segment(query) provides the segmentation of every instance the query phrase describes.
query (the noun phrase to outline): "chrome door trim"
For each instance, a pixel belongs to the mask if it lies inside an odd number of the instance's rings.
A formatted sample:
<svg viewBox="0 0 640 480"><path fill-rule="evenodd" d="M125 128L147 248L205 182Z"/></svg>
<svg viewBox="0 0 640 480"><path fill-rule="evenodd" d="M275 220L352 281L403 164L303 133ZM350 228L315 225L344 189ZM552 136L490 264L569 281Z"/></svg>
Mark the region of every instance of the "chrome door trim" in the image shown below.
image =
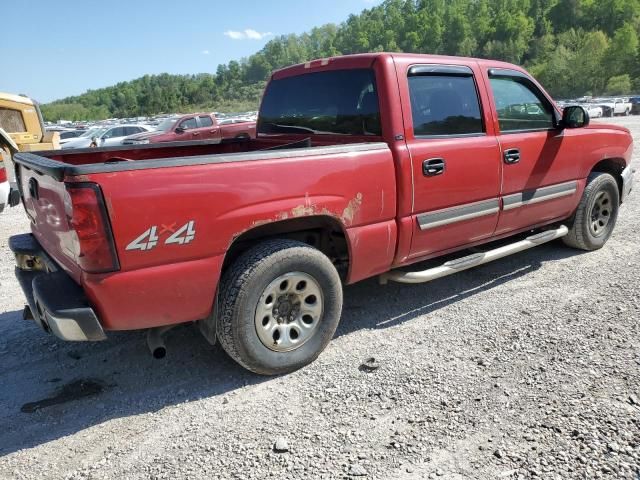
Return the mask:
<svg viewBox="0 0 640 480"><path fill-rule="evenodd" d="M426 230L449 224L498 213L500 205L498 198L486 200L443 209L417 215L418 224L421 230Z"/></svg>
<svg viewBox="0 0 640 480"><path fill-rule="evenodd" d="M554 199L572 195L577 191L578 182L576 181L562 183L508 195L502 197L503 203L503 210L507 211L513 209Z"/></svg>

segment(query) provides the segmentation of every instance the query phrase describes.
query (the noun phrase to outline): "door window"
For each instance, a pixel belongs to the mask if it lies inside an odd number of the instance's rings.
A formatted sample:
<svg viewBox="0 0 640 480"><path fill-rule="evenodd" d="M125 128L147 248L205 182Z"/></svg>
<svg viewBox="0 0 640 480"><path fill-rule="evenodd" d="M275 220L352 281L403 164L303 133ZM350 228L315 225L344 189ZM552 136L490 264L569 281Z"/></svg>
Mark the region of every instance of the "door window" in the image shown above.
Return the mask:
<svg viewBox="0 0 640 480"><path fill-rule="evenodd" d="M125 136L124 133L124 128L122 127L115 127L105 133L102 138L107 139L120 137Z"/></svg>
<svg viewBox="0 0 640 480"><path fill-rule="evenodd" d="M455 136L484 134L484 129L478 96L474 80L471 75L461 75L429 74L429 75L408 76L413 123L414 135L418 137L427 136Z"/></svg>
<svg viewBox="0 0 640 480"><path fill-rule="evenodd" d="M490 77L491 88L492 88L498 115L499 124L501 132L553 129L553 115L552 108L538 89L526 77L516 77L500 76L498 77Z"/></svg>
<svg viewBox="0 0 640 480"><path fill-rule="evenodd" d="M197 128L197 122L195 117L194 117L184 120L180 123L180 128L187 130L188 129L192 129Z"/></svg>
<svg viewBox="0 0 640 480"><path fill-rule="evenodd" d="M17 110L5 108L0 108L0 128L2 128L8 133L17 133L26 132L25 124L21 112Z"/></svg>
<svg viewBox="0 0 640 480"><path fill-rule="evenodd" d="M209 127L213 125L213 121L212 121L211 117L207 116L200 116L199 119L200 127L202 128Z"/></svg>

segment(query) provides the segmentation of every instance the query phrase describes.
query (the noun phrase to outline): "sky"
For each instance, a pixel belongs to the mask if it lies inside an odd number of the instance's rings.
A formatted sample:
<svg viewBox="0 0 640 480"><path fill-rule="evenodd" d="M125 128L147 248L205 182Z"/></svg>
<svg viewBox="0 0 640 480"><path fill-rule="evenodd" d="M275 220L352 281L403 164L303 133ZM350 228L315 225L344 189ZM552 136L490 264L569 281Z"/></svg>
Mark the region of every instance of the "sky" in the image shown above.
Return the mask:
<svg viewBox="0 0 640 480"><path fill-rule="evenodd" d="M252 0L235 1L205 0L111 0L107 2L68 0L53 2L46 0L2 0L0 24L0 91L17 94L25 94L43 103L139 77L145 74L214 72L219 64L246 57L258 51L274 36L291 33L301 33L327 23L339 23L367 8L379 4L381 0Z"/></svg>

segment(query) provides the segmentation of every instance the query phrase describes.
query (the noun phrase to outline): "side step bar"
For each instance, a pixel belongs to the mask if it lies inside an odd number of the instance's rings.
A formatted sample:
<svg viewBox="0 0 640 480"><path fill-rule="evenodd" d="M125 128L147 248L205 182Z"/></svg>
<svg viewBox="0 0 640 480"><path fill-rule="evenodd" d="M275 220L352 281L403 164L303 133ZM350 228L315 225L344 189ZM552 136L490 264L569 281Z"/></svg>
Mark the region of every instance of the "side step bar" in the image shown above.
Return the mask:
<svg viewBox="0 0 640 480"><path fill-rule="evenodd" d="M476 253L457 259L449 261L440 266L421 271L415 272L389 271L379 276L380 284L386 284L390 281L405 283L423 283L443 277L481 265L543 244L568 235L568 229L564 224L555 229L546 231L530 236L523 240L482 253Z"/></svg>

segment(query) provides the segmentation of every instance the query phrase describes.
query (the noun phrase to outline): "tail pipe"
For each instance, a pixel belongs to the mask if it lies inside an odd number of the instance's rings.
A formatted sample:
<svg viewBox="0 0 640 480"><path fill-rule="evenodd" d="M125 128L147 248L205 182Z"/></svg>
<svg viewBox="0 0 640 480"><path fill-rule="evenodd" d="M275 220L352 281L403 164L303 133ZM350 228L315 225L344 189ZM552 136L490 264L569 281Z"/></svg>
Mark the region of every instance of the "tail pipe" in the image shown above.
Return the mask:
<svg viewBox="0 0 640 480"><path fill-rule="evenodd" d="M401 283L423 283L443 277L511 255L540 245L562 237L568 234L568 228L561 224L559 227L530 236L523 240L482 253L478 253L447 262L440 266L422 271L413 272L393 271L382 274L379 278L380 284L385 284L389 281L393 281Z"/></svg>
<svg viewBox="0 0 640 480"><path fill-rule="evenodd" d="M167 352L166 346L164 342L163 335L175 326L172 325L168 326L158 327L152 328L147 331L147 344L150 351L153 357L157 359L161 359L165 357Z"/></svg>

